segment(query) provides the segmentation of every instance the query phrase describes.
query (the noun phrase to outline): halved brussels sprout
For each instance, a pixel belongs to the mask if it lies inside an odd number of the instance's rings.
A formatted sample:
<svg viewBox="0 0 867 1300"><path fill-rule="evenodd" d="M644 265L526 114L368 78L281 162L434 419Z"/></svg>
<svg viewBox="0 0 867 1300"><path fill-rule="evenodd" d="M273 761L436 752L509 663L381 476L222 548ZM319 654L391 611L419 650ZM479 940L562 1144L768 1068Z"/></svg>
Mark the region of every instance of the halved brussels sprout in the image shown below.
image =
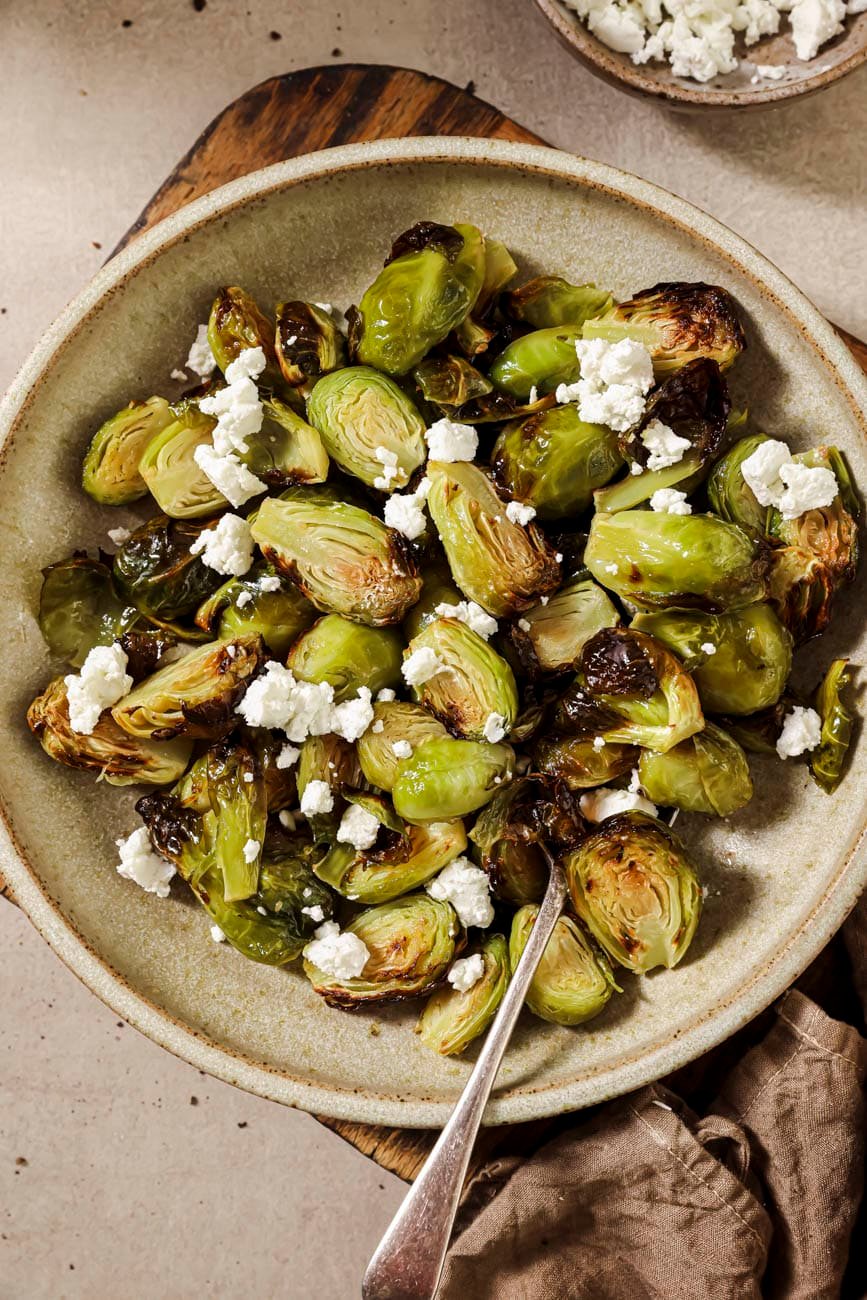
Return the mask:
<svg viewBox="0 0 867 1300"><path fill-rule="evenodd" d="M525 611L521 619L508 625L507 632L512 646L524 670L534 677L541 672L562 672L574 667L586 642L600 629L617 625L619 621L618 611L603 589L587 576L577 578L565 584L544 604L540 603Z"/></svg>
<svg viewBox="0 0 867 1300"><path fill-rule="evenodd" d="M661 966L672 968L682 960L693 938L701 912L702 892L696 873L679 839L663 823L641 812L631 811L606 819L565 862L573 907L611 959L637 974Z"/></svg>
<svg viewBox="0 0 867 1300"><path fill-rule="evenodd" d="M641 614L633 620L632 627L651 635L678 655L695 680L704 709L714 713L748 715L775 703L785 688L792 666L792 639L769 605L757 604L743 609L717 615L688 610L670 610Z"/></svg>
<svg viewBox="0 0 867 1300"><path fill-rule="evenodd" d="M113 564L113 577L120 594L152 621L169 622L193 611L220 585L221 575L203 563L199 556L191 554L190 547L204 529L212 527L214 520L198 522L176 521L162 515L153 518L135 531L116 553Z"/></svg>
<svg viewBox="0 0 867 1300"><path fill-rule="evenodd" d="M138 611L121 600L115 591L110 569L100 561L91 559L83 552L76 552L70 558L44 568L38 615L40 631L51 653L65 660L73 667L79 668L95 645L109 645L139 620Z"/></svg>
<svg viewBox="0 0 867 1300"><path fill-rule="evenodd" d="M850 684L851 672L848 659L836 659L831 664L815 695L814 706L821 719L822 725L820 743L809 755L810 771L817 784L827 793L833 793L842 779L850 745L856 716L843 700L842 694Z"/></svg>
<svg viewBox="0 0 867 1300"><path fill-rule="evenodd" d="M630 628L604 628L584 645L579 676L560 701L553 719L558 728L581 736L602 737L605 741L642 746L663 753L704 728L704 721L696 685L675 656L654 638Z"/></svg>
<svg viewBox="0 0 867 1300"><path fill-rule="evenodd" d="M299 680L330 683L334 688L336 703L355 697L360 687L368 687L374 696L381 689L394 687L400 684L403 642L399 633L390 628L367 627L336 614L329 614L319 619L296 640L287 658L287 665Z"/></svg>
<svg viewBox="0 0 867 1300"><path fill-rule="evenodd" d="M235 709L245 693L247 684L265 660L264 648L260 636L248 636L209 643L192 650L181 659L168 665L138 685L111 710L113 718L126 733L137 738L164 739L181 735L194 738L217 739L226 733L235 722Z"/></svg>
<svg viewBox="0 0 867 1300"><path fill-rule="evenodd" d="M328 452L336 463L370 487L380 487L388 491L406 486L412 474L426 458L425 423L414 404L391 379L368 366L352 366L326 374L316 383L308 400L307 412L309 421L319 433Z"/></svg>
<svg viewBox="0 0 867 1300"><path fill-rule="evenodd" d="M469 357L485 351L496 333L496 327L485 323L491 308L500 292L512 279L517 272L517 265L505 245L489 237L484 238L484 271L482 285L471 312L458 326L455 332L456 342Z"/></svg>
<svg viewBox="0 0 867 1300"><path fill-rule="evenodd" d="M509 665L482 637L463 622L452 618L438 618L428 624L410 644L405 653L409 656L424 648L432 651L442 667L425 682L412 688L416 699L437 716L451 731L471 740L486 740L491 715L497 715L499 738L508 733L517 717L519 702L515 678Z"/></svg>
<svg viewBox="0 0 867 1300"><path fill-rule="evenodd" d="M455 913L449 904L432 899L427 893L420 892L368 909L355 918L344 931L355 935L367 946L369 957L359 977L341 980L318 969L306 958L303 969L315 990L329 1005L349 1009L374 1003L397 1001L422 995L438 984L465 941Z"/></svg>
<svg viewBox="0 0 867 1300"><path fill-rule="evenodd" d="M298 807L298 798L295 768L277 765L286 743L280 733L263 728L253 728L243 733L256 754L256 759L264 784L266 801L269 814Z"/></svg>
<svg viewBox="0 0 867 1300"><path fill-rule="evenodd" d="M413 751L426 740L448 738L448 732L441 722L420 705L406 702L393 701L374 704L374 721L356 743L358 759L365 777L371 784L390 793L401 764L408 755L401 756L400 752L407 744Z"/></svg>
<svg viewBox="0 0 867 1300"><path fill-rule="evenodd" d="M431 996L414 1030L427 1046L445 1056L458 1055L488 1028L498 1009L510 980L510 966L507 940L500 934L493 934L486 937L475 951L483 962L483 974L467 991L453 987L442 987Z"/></svg>
<svg viewBox="0 0 867 1300"><path fill-rule="evenodd" d="M357 360L393 376L406 374L436 345L458 326L473 308L485 279L485 245L479 229L470 225L445 226L423 221L399 237L383 270L363 295L351 331Z"/></svg>
<svg viewBox="0 0 867 1300"><path fill-rule="evenodd" d="M461 356L429 356L415 368L413 375L425 399L441 407L448 408L449 412L492 392L493 386L489 379Z"/></svg>
<svg viewBox="0 0 867 1300"><path fill-rule="evenodd" d="M343 896L363 904L377 904L390 901L423 885L463 852L467 843L462 822L454 821L421 826L409 825L401 832L387 829L381 832L375 845L369 850L358 850L347 844L337 842L315 868L318 877ZM369 812L375 810L365 805Z"/></svg>
<svg viewBox="0 0 867 1300"><path fill-rule="evenodd" d="M60 677L50 683L43 693L32 702L27 711L28 726L48 756L63 765L94 773L111 785L122 786L138 783L160 785L176 782L189 764L192 747L190 740L157 741L132 737L118 727L107 710L103 713L92 733L84 734L71 730L65 681Z"/></svg>
<svg viewBox="0 0 867 1300"><path fill-rule="evenodd" d="M333 842L345 805L345 796L363 786L363 776L354 745L333 733L328 733L320 736L310 736L302 743L296 771L297 792L300 801L308 785L313 781L325 782L334 797L334 806L326 813L310 814L307 819L316 842Z"/></svg>
<svg viewBox="0 0 867 1300"><path fill-rule="evenodd" d="M505 296L505 308L512 317L526 322L537 329L571 325L580 326L586 321L600 316L613 305L613 297L607 290L598 289L595 284L573 285L561 277L544 275L535 278Z"/></svg>
<svg viewBox="0 0 867 1300"><path fill-rule="evenodd" d="M223 877L223 896L226 902L240 901L253 895L258 887L260 864L268 813L265 784L259 771L254 748L236 737L211 746L207 756L207 777L210 802L217 819L214 848L216 864Z"/></svg>
<svg viewBox="0 0 867 1300"><path fill-rule="evenodd" d="M272 382L280 377L273 343L274 329L250 295L238 286L220 288L213 302L208 324L208 342L219 367L223 373L242 351L261 346L268 364L266 374Z"/></svg>
<svg viewBox="0 0 867 1300"><path fill-rule="evenodd" d="M119 506L127 504L147 495L147 485L139 470L141 458L150 441L175 419L173 413L165 398L155 396L141 402L133 402L108 420L94 434L84 458L82 470L82 488L99 504Z"/></svg>
<svg viewBox="0 0 867 1300"><path fill-rule="evenodd" d="M392 798L396 812L408 821L418 823L445 821L462 817L481 808L491 800L499 787L512 777L514 766L514 752L510 746L443 737L426 740L415 749L411 757L402 762L392 788Z"/></svg>
<svg viewBox="0 0 867 1300"><path fill-rule="evenodd" d="M284 487L290 484L321 483L326 479L329 467L329 458L318 431L285 402L275 396L262 399L263 421L260 431L247 435L248 450L239 456L242 463L257 477L270 486Z"/></svg>
<svg viewBox="0 0 867 1300"><path fill-rule="evenodd" d="M311 938L317 927L333 915L333 895L315 876L311 865L317 860L319 851L309 837L297 832L290 835L268 835L259 871L259 887L256 897L269 913L291 915L300 933L307 939ZM323 919L318 919L317 907Z"/></svg>
<svg viewBox="0 0 867 1300"><path fill-rule="evenodd" d="M769 438L764 433L739 439L715 465L707 481L707 493L711 509L723 519L759 536L768 536L771 512L769 507L761 506L743 476L742 465Z"/></svg>
<svg viewBox="0 0 867 1300"><path fill-rule="evenodd" d="M374 627L398 622L420 595L421 581L405 538L361 508L311 495L301 500L265 499L250 529L265 558L293 581L320 611L334 612Z"/></svg>
<svg viewBox="0 0 867 1300"><path fill-rule="evenodd" d="M533 762L541 773L558 778L572 791L594 788L603 785L633 769L637 764L639 752L637 746L605 741L604 745L594 745L592 736L572 736L555 733L536 740L533 752Z"/></svg>
<svg viewBox="0 0 867 1300"><path fill-rule="evenodd" d="M643 749L638 765L641 786L649 799L658 805L725 817L745 806L752 799L753 787L746 756L738 743L725 731L711 723L706 723L705 729L662 754Z"/></svg>
<svg viewBox="0 0 867 1300"><path fill-rule="evenodd" d="M713 612L741 608L764 598L768 567L767 549L738 527L707 513L686 516L640 510L625 510L615 514L595 514L592 520L585 553L586 566L600 584L640 607L699 607Z"/></svg>
<svg viewBox="0 0 867 1300"><path fill-rule="evenodd" d="M306 630L316 618L316 610L293 584L279 580L280 586L273 590L276 575L265 570L255 570L240 578L230 578L200 607L195 616L196 625L213 636L222 639L253 634L261 635L269 651L277 658L284 658L300 634Z"/></svg>
<svg viewBox="0 0 867 1300"><path fill-rule="evenodd" d="M475 857L489 877L493 894L504 901L518 905L542 900L550 875L546 859L538 845L542 841L555 856L575 848L584 834L584 824L577 805L566 788L557 781L529 774L512 781L498 790L493 799L479 815L469 836L476 848Z"/></svg>
<svg viewBox="0 0 867 1300"><path fill-rule="evenodd" d="M582 422L575 404L551 408L509 424L502 431L493 449L491 463L494 480L514 497L533 506L541 519L557 519L581 513L591 504L594 490L609 482L624 462L616 434L607 427Z"/></svg>
<svg viewBox="0 0 867 1300"><path fill-rule="evenodd" d="M655 374L662 375L678 369L695 358L710 358L726 371L746 347L746 340L735 302L729 293L720 287L697 282L662 282L637 294L630 300L614 305L601 316L584 323L583 331L585 339L600 338L614 343L626 337L642 344L652 353Z"/></svg>
<svg viewBox="0 0 867 1300"><path fill-rule="evenodd" d="M140 459L139 467L142 478L161 510L174 519L188 519L213 514L230 504L196 462L194 453L200 446L211 445L216 422L213 417L202 412L194 401L185 401L174 408L174 419L150 440Z"/></svg>
<svg viewBox="0 0 867 1300"><path fill-rule="evenodd" d="M560 1025L575 1026L590 1020L602 1011L617 987L610 966L604 955L594 948L580 926L571 916L565 914L559 917L529 987L525 1001L528 1008L541 1019ZM531 904L521 907L513 918L509 947L511 967L515 969L526 946L539 912L538 906Z"/></svg>
<svg viewBox="0 0 867 1300"><path fill-rule="evenodd" d="M562 325L551 328L536 330L513 340L494 360L489 369L489 377L497 388L519 399L527 400L534 388L541 394L552 393L561 384L571 384L580 377L580 365L575 346L582 336L580 326Z"/></svg>
<svg viewBox="0 0 867 1300"><path fill-rule="evenodd" d="M496 494L487 475L475 465L468 462L445 463L430 461L427 469L432 484L428 498L428 508L436 526L448 558L453 577L466 597L475 601L496 618L521 612L543 595L550 594L559 585L560 568L540 529L532 523L525 527L511 521L506 514L506 505Z"/></svg>
<svg viewBox="0 0 867 1300"><path fill-rule="evenodd" d="M463 596L453 581L447 563L436 562L422 570L422 589L420 597L408 612L403 621L403 630L407 641L411 640L430 622L439 617L435 611L440 604L458 604L463 600Z"/></svg>
<svg viewBox="0 0 867 1300"><path fill-rule="evenodd" d="M346 364L346 343L330 314L315 304L295 300L279 304L277 308L275 348L278 362L284 381L291 387L305 392L321 376Z"/></svg>

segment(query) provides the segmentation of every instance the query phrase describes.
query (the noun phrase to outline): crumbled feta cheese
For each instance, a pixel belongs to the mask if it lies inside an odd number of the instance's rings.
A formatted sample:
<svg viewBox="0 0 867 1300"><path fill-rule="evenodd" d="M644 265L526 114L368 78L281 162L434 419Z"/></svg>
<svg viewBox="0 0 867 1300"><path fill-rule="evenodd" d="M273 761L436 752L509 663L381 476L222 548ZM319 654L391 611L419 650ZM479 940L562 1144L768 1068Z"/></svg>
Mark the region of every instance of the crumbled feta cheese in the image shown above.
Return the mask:
<svg viewBox="0 0 867 1300"><path fill-rule="evenodd" d="M777 753L781 759L795 757L814 748L820 743L822 725L820 716L814 709L794 706L790 713L785 717L782 730L776 745Z"/></svg>
<svg viewBox="0 0 867 1300"><path fill-rule="evenodd" d="M433 424L425 433L431 460L443 462L471 461L475 458L478 448L478 435L474 427L444 418Z"/></svg>
<svg viewBox="0 0 867 1300"><path fill-rule="evenodd" d="M581 419L589 423L602 424L623 433L640 419L645 407L645 395L653 385L652 360L649 351L642 345L628 338L614 343L601 339L576 341L576 351L581 365L581 376L576 384L559 386L556 393L557 402L577 400Z"/></svg>
<svg viewBox="0 0 867 1300"><path fill-rule="evenodd" d="M359 805L350 804L342 816L336 836L338 842L349 844L360 851L368 849L375 843L381 824L375 815Z"/></svg>
<svg viewBox="0 0 867 1300"><path fill-rule="evenodd" d="M218 925L214 924L210 927L210 936L213 942L220 943L227 941L224 933Z"/></svg>
<svg viewBox="0 0 867 1300"><path fill-rule="evenodd" d="M588 18L588 27L608 47L618 52L632 54L641 51L645 43L645 33L643 28L626 10L618 8L615 4L611 3L602 8L594 8Z"/></svg>
<svg viewBox="0 0 867 1300"><path fill-rule="evenodd" d="M212 352L208 338L208 324L200 324L198 328L196 337L191 346L185 364L186 370L191 370L202 379L208 378L213 372L216 367L216 360Z"/></svg>
<svg viewBox="0 0 867 1300"><path fill-rule="evenodd" d="M535 405L538 400L538 391L536 385L532 385L528 397L528 405ZM867 3L867 0L864 1Z"/></svg>
<svg viewBox="0 0 867 1300"><path fill-rule="evenodd" d="M220 518L215 526L201 532L188 548L191 554L200 555L205 565L224 575L241 576L249 570L253 562L253 541L249 525L246 520L235 514L227 513Z"/></svg>
<svg viewBox="0 0 867 1300"><path fill-rule="evenodd" d="M180 382L187 382L188 377L185 371L177 368L173 368L170 373L170 378L175 381Z"/></svg>
<svg viewBox="0 0 867 1300"><path fill-rule="evenodd" d="M281 590L282 585L281 580L278 575L264 575L259 579L258 583L260 591L267 593L273 593Z"/></svg>
<svg viewBox="0 0 867 1300"><path fill-rule="evenodd" d="M559 551L555 553L555 560L558 564L562 564L564 559L563 553Z"/></svg>
<svg viewBox="0 0 867 1300"><path fill-rule="evenodd" d="M658 419L654 419L641 431L641 440L648 452L647 469L651 471L666 468L680 462L685 452L691 445L688 439L679 436L673 430Z"/></svg>
<svg viewBox="0 0 867 1300"><path fill-rule="evenodd" d="M243 349L225 371L226 386L202 397L199 402L200 411L215 417L217 422L212 437L214 448L219 455L244 454L249 450L248 438L261 430L264 414L254 379L265 369L266 361L262 347Z"/></svg>
<svg viewBox="0 0 867 1300"><path fill-rule="evenodd" d="M252 603L254 599L253 593L243 589L236 598L236 607L239 609L243 609Z"/></svg>
<svg viewBox="0 0 867 1300"><path fill-rule="evenodd" d="M376 697L377 702L393 702L396 698L396 694L394 690L390 688L383 688L378 693Z"/></svg>
<svg viewBox="0 0 867 1300"><path fill-rule="evenodd" d="M803 61L808 61L815 57L820 47L843 30L843 19L846 13L846 7L842 0L797 0L790 12L790 19L793 40L798 58Z"/></svg>
<svg viewBox="0 0 867 1300"><path fill-rule="evenodd" d="M540 598L540 603L545 607L549 602L550 597L546 595Z"/></svg>
<svg viewBox="0 0 867 1300"><path fill-rule="evenodd" d="M324 912L321 905L317 904L312 906L303 906L300 910L303 915L306 915L318 925L322 924L325 919Z"/></svg>
<svg viewBox="0 0 867 1300"><path fill-rule="evenodd" d="M313 305L317 307L327 315L333 314L334 308L331 303L323 302L314 302Z"/></svg>
<svg viewBox="0 0 867 1300"><path fill-rule="evenodd" d="M378 719L373 722L371 730L375 734L381 734L384 730L384 723L382 719Z"/></svg>
<svg viewBox="0 0 867 1300"><path fill-rule="evenodd" d="M809 467L798 462L793 461L780 467L779 476L786 488L779 499L779 508L783 519L790 520L798 518L807 511L831 506L838 492L837 480L833 472L826 467Z"/></svg>
<svg viewBox="0 0 867 1300"><path fill-rule="evenodd" d="M513 500L508 503L506 507L506 516L512 522L522 526L526 525L536 517L536 509L529 505Z"/></svg>
<svg viewBox="0 0 867 1300"><path fill-rule="evenodd" d="M709 657L713 655L717 652L716 646L710 642L705 642L700 644L700 651Z"/></svg>
<svg viewBox="0 0 867 1300"><path fill-rule="evenodd" d="M463 601L456 603L442 602L435 607L435 614L440 617L455 619L464 623L471 629L486 640L496 633L498 628L497 621L491 616L474 601Z"/></svg>
<svg viewBox="0 0 867 1300"><path fill-rule="evenodd" d="M673 488L663 488L655 491L650 498L650 505L653 511L679 515L688 515L692 513L692 508L687 500L686 493Z"/></svg>
<svg viewBox="0 0 867 1300"><path fill-rule="evenodd" d="M656 816L658 810L652 802L640 794L629 790L605 788L599 788L582 795L579 802L581 812L588 821L599 822L618 813L634 809Z"/></svg>
<svg viewBox="0 0 867 1300"><path fill-rule="evenodd" d="M495 712L491 712L486 719L483 729L483 735L486 740L491 743L496 743L503 739L506 734L505 717L499 713Z"/></svg>
<svg viewBox="0 0 867 1300"><path fill-rule="evenodd" d="M424 509L424 497L417 493L394 494L386 501L383 514L385 524L399 532L409 540L416 540L425 530L427 521Z"/></svg>
<svg viewBox="0 0 867 1300"><path fill-rule="evenodd" d="M455 961L448 972L447 978L449 983L459 992L465 993L471 989L483 978L485 970L484 960L481 954L477 953L465 958L461 958Z"/></svg>
<svg viewBox="0 0 867 1300"><path fill-rule="evenodd" d="M337 922L326 922L317 928L314 939L305 948L303 954L306 960L320 971L339 980L355 979L361 974L370 956L369 950L358 936L348 931L341 933Z"/></svg>
<svg viewBox="0 0 867 1300"><path fill-rule="evenodd" d="M406 472L399 466L397 453L383 446L377 446L374 451L375 458L383 467L382 474L374 480L373 486L377 489L383 491L391 491L393 486L400 486L406 483L407 479Z"/></svg>
<svg viewBox="0 0 867 1300"><path fill-rule="evenodd" d="M784 77L786 70L785 65L775 65L755 64L755 73L751 78L751 84L758 84L763 80L779 80Z"/></svg>
<svg viewBox="0 0 867 1300"><path fill-rule="evenodd" d="M322 735L334 729L333 687L327 683L309 683L296 680L291 670L272 660L267 663L265 671L251 683L238 707L238 711L250 726L284 729L290 742L300 743L310 735Z"/></svg>
<svg viewBox="0 0 867 1300"><path fill-rule="evenodd" d="M528 619L522 617L517 620L517 627L522 631L526 633L530 632L532 625Z"/></svg>
<svg viewBox="0 0 867 1300"><path fill-rule="evenodd" d="M137 884L147 892L153 893L162 898L168 897L170 890L170 882L176 873L174 866L164 858L153 850L147 829L142 826L135 830L128 837L115 840L121 857L116 869L119 875Z"/></svg>
<svg viewBox="0 0 867 1300"><path fill-rule="evenodd" d="M245 772L243 775L243 780L245 783L252 784L255 780L255 776L253 772Z"/></svg>
<svg viewBox="0 0 867 1300"><path fill-rule="evenodd" d="M334 804L333 794L328 784L321 780L311 780L305 787L300 803L301 812L307 817L328 813L332 811Z"/></svg>
<svg viewBox="0 0 867 1300"><path fill-rule="evenodd" d="M129 692L133 685L133 678L126 672L128 657L116 641L110 646L95 646L89 652L78 674L64 677L71 730L79 734L92 734L103 711L115 704Z"/></svg>
<svg viewBox="0 0 867 1300"><path fill-rule="evenodd" d="M450 902L464 927L474 925L484 928L490 925L494 917L494 909L490 901L488 877L485 872L475 867L464 857L458 857L443 870L426 888L431 897L437 900Z"/></svg>
<svg viewBox="0 0 867 1300"><path fill-rule="evenodd" d="M401 739L393 742L392 749L395 756L400 759L406 759L412 756L413 748L409 741Z"/></svg>
<svg viewBox="0 0 867 1300"><path fill-rule="evenodd" d="M119 527L114 529L109 529L107 534L111 542L118 546L123 545L132 535L131 531L123 527Z"/></svg>
<svg viewBox="0 0 867 1300"><path fill-rule="evenodd" d="M766 507L777 504L785 489L779 474L781 467L791 461L791 454L787 444L779 440L769 439L759 444L753 453L742 462L741 468L742 477L753 493L759 505Z"/></svg>
<svg viewBox="0 0 867 1300"><path fill-rule="evenodd" d="M288 831L293 832L297 829L296 819L293 813L287 809L283 809L278 814L278 820L281 826Z"/></svg>
<svg viewBox="0 0 867 1300"><path fill-rule="evenodd" d="M243 847L243 856L246 863L252 863L258 858L261 848L260 840L252 839L248 839Z"/></svg>
<svg viewBox="0 0 867 1300"><path fill-rule="evenodd" d="M360 687L356 699L346 701L334 707L331 730L350 743L358 740L373 722L374 712L370 688Z"/></svg>
<svg viewBox="0 0 867 1300"><path fill-rule="evenodd" d="M606 739L602 736L596 736L593 741L593 748L596 752L600 752L606 745Z"/></svg>
<svg viewBox="0 0 867 1300"><path fill-rule="evenodd" d="M234 508L238 508L249 499L266 491L267 485L250 471L234 454L220 455L211 445L203 444L194 449L193 456L196 463L208 479Z"/></svg>
<svg viewBox="0 0 867 1300"><path fill-rule="evenodd" d="M423 646L416 649L404 659L402 666L402 674L407 684L411 686L417 686L423 684L445 668L445 664L431 647Z"/></svg>
<svg viewBox="0 0 867 1300"><path fill-rule="evenodd" d="M281 770L291 768L298 760L300 756L300 749L288 743L285 743L276 758L276 767Z"/></svg>

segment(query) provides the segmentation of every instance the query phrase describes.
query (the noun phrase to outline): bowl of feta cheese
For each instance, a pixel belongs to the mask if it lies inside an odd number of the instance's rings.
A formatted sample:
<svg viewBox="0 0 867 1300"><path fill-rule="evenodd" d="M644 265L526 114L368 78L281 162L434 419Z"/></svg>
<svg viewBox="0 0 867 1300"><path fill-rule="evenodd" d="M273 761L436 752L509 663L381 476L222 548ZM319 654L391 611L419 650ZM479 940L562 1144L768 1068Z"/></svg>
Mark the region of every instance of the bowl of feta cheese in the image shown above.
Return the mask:
<svg viewBox="0 0 867 1300"><path fill-rule="evenodd" d="M867 59L867 0L534 0L539 9L573 53L595 73L629 91L685 107L759 107L816 92L861 66Z"/></svg>

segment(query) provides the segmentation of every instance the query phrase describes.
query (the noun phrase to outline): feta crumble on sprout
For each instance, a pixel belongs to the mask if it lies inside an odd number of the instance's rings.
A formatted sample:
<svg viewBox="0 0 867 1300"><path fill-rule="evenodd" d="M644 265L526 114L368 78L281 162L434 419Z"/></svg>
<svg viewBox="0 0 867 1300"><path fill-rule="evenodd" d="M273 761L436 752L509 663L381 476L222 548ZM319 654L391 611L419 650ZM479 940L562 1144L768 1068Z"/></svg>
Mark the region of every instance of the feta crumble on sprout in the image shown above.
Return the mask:
<svg viewBox="0 0 867 1300"><path fill-rule="evenodd" d="M679 515L688 515L692 513L692 508L687 500L686 493L673 488L663 488L655 491L650 498L651 509L657 512Z"/></svg>
<svg viewBox="0 0 867 1300"><path fill-rule="evenodd" d="M381 823L373 814L359 805L350 804L343 815L336 834L337 842L348 844L360 851L371 848L377 839Z"/></svg>
<svg viewBox="0 0 867 1300"><path fill-rule="evenodd" d="M347 980L360 976L370 956L369 950L359 937L349 932L341 933L337 922L326 922L317 928L314 939L305 948L303 954L308 962L327 975L339 980Z"/></svg>
<svg viewBox="0 0 867 1300"><path fill-rule="evenodd" d="M333 810L334 800L332 792L328 784L324 780L313 779L306 785L300 802L300 811L307 817L328 813Z"/></svg>
<svg viewBox="0 0 867 1300"><path fill-rule="evenodd" d="M478 436L475 427L443 418L433 424L425 434L431 460L443 462L473 461L478 451Z"/></svg>
<svg viewBox="0 0 867 1300"><path fill-rule="evenodd" d="M655 805L644 796L632 790L605 788L600 788L582 795L579 802L581 812L586 819L595 823L600 822L616 814L635 809L656 816L658 811Z"/></svg>
<svg viewBox="0 0 867 1300"><path fill-rule="evenodd" d="M133 678L126 672L128 658L118 642L108 646L95 646L89 651L78 674L67 675L64 679L66 689L71 730L79 734L92 734L104 710L112 706L129 693L133 685Z"/></svg>
<svg viewBox="0 0 867 1300"><path fill-rule="evenodd" d="M474 601L461 601L456 603L442 602L435 607L435 614L440 617L455 619L464 623L473 631L486 640L496 633L498 628L497 621Z"/></svg>
<svg viewBox="0 0 867 1300"><path fill-rule="evenodd" d="M422 685L438 673L444 670L445 664L431 647L423 646L418 648L405 658L402 665L402 674L407 685L414 686Z"/></svg>
<svg viewBox="0 0 867 1300"><path fill-rule="evenodd" d="M153 850L147 829L143 826L138 828L125 838L116 839L120 860L116 868L119 875L139 885L143 890L163 898L168 897L170 890L170 882L176 873L175 866Z"/></svg>
<svg viewBox="0 0 867 1300"><path fill-rule="evenodd" d="M510 521L519 525L524 526L531 522L536 516L536 511L534 507L518 501L514 500L508 503L506 507L506 516Z"/></svg>
<svg viewBox="0 0 867 1300"><path fill-rule="evenodd" d="M243 576L253 564L253 541L249 525L246 520L235 514L227 513L220 518L215 526L200 533L189 548L191 554L200 555L203 563L217 572L229 576Z"/></svg>
<svg viewBox="0 0 867 1300"><path fill-rule="evenodd" d="M456 960L451 967L447 975L448 982L459 992L467 992L475 986L484 976L484 960L481 954L477 953L470 956Z"/></svg>
<svg viewBox="0 0 867 1300"><path fill-rule="evenodd" d="M484 928L490 925L494 918L494 911L490 898L488 877L485 872L475 867L464 857L458 857L440 872L438 876L425 887L427 891L434 900L450 902L463 926L477 926Z"/></svg>

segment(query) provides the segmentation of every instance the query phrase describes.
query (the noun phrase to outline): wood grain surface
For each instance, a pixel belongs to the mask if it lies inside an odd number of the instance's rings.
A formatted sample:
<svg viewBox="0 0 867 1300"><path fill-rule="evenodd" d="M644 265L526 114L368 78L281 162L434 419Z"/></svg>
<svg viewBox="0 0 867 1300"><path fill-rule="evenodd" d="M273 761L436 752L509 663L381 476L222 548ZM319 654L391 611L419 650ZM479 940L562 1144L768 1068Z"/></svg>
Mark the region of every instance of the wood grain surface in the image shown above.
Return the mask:
<svg viewBox="0 0 867 1300"><path fill-rule="evenodd" d="M251 89L224 109L198 138L117 245L116 253L138 234L192 200L251 171L305 153L347 143L419 135L467 135L544 144L541 138L473 95L471 85L464 89L417 71L392 67L348 64L307 69L272 78ZM324 1124L383 1167L409 1181L415 1177L438 1135L427 1130L401 1130L318 1117ZM481 1131L474 1153L470 1176L491 1159L507 1161L525 1156L575 1118L568 1116ZM764 1032L762 1016L751 1027L666 1081L699 1104L704 1090ZM806 976L807 983L832 989L839 982L833 976L844 958L839 940L834 941ZM841 330L840 334L867 372L867 344ZM0 876L0 896L12 897Z"/></svg>

